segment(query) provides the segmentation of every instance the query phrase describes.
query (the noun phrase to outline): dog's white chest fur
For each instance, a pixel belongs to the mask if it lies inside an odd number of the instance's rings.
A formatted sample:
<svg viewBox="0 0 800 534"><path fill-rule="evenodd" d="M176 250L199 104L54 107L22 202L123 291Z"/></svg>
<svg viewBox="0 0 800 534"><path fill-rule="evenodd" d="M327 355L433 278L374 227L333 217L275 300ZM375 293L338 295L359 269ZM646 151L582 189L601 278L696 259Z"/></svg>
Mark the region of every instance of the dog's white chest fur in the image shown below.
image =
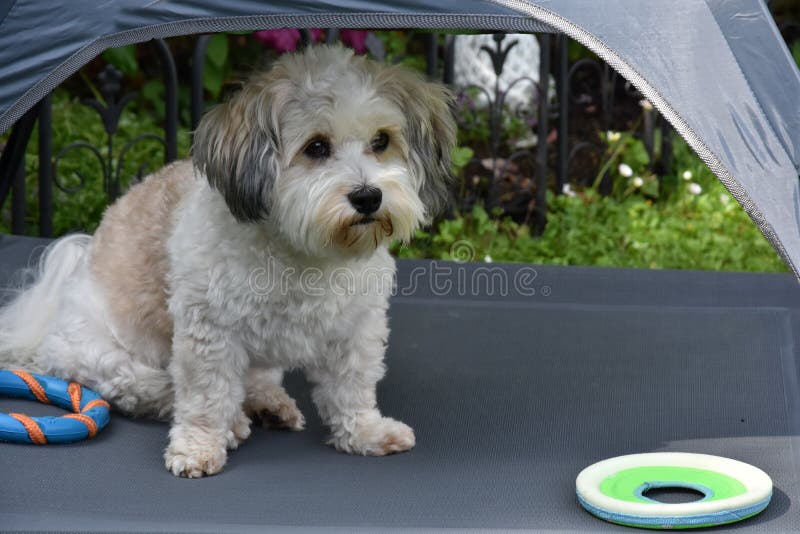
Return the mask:
<svg viewBox="0 0 800 534"><path fill-rule="evenodd" d="M375 313L385 308L380 299L370 295L372 306L367 306L363 299L357 300L350 296L326 296L301 297L307 292L299 287L295 287L277 297L273 296L264 297L262 301L254 301L251 314L243 317L241 333L243 341L251 354L251 359L259 364L286 368L314 366L318 360L342 356L339 348L354 336L354 325L372 320L378 317Z"/></svg>
<svg viewBox="0 0 800 534"><path fill-rule="evenodd" d="M181 291L196 287L194 294L181 296L177 305L184 306L188 297L204 305L206 314L210 314L243 344L251 361L257 364L286 368L314 366L317 360L341 356L341 346L352 341L353 334L366 322L378 322L376 336L385 337L384 328L380 328L388 305L395 264L384 245L368 257L324 262L307 259L294 253L275 229L259 225L243 225L234 220L220 196L209 189L201 177L177 210L174 231L167 244L170 261L169 285ZM197 213L204 213L202 228L198 228Z"/></svg>

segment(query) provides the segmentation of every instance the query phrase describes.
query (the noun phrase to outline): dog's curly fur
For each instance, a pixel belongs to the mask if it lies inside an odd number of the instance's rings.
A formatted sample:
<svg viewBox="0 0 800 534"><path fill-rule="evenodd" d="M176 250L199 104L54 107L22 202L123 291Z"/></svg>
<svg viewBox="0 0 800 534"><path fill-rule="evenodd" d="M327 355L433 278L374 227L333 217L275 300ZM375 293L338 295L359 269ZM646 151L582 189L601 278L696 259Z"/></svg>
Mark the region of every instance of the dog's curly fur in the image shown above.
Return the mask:
<svg viewBox="0 0 800 534"><path fill-rule="evenodd" d="M408 450L416 443L410 427L379 413L374 389L384 373L383 357L388 336L387 309L394 263L386 248L391 239L406 240L445 205L455 126L450 110L453 98L446 89L400 67L385 67L339 47L318 47L281 58L270 71L255 75L232 99L207 113L195 134L193 160L173 163L139 184L108 209L95 236L73 235L53 243L39 264L39 279L0 312L0 363L78 381L98 391L123 413L172 420L165 464L174 475L196 477L220 472L228 452L249 436L251 416L264 415L295 431L303 428L304 418L281 385L284 369L303 368L313 386L313 399L337 449L354 454L379 455ZM351 194L363 189L380 190L379 206L359 207Z"/></svg>

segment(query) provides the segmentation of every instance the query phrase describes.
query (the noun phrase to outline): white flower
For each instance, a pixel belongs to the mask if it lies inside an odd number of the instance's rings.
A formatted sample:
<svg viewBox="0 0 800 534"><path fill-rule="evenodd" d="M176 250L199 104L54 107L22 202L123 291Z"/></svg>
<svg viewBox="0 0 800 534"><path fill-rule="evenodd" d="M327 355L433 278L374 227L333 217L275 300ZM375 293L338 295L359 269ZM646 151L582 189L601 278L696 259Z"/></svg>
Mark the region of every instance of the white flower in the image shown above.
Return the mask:
<svg viewBox="0 0 800 534"><path fill-rule="evenodd" d="M628 178L632 176L633 176L633 172L632 168L628 165L624 163L621 163L618 168L618 170L621 176Z"/></svg>
<svg viewBox="0 0 800 534"><path fill-rule="evenodd" d="M632 184L635 188L639 188L644 185L644 181L641 177L637 176L632 180Z"/></svg>
<svg viewBox="0 0 800 534"><path fill-rule="evenodd" d="M691 171L687 170L683 172L682 177L684 180L688 181L692 179L693 175Z"/></svg>
<svg viewBox="0 0 800 534"><path fill-rule="evenodd" d="M702 187L698 184L693 182L688 185L688 189L690 193L694 195L698 195L702 193Z"/></svg>
<svg viewBox="0 0 800 534"><path fill-rule="evenodd" d="M721 193L719 197L720 202L724 205L728 205L730 201L730 196L728 195L729 194Z"/></svg>
<svg viewBox="0 0 800 534"><path fill-rule="evenodd" d="M525 137L518 139L514 144L514 148L522 150L527 149L536 146L538 142L538 138L535 134L531 133Z"/></svg>
<svg viewBox="0 0 800 534"><path fill-rule="evenodd" d="M615 132L610 130L606 132L607 140L610 142L616 142L620 140L621 136L620 132Z"/></svg>
<svg viewBox="0 0 800 534"><path fill-rule="evenodd" d="M651 110L654 108L653 107L649 100L645 99L643 99L639 101L639 105L645 110Z"/></svg>
<svg viewBox="0 0 800 534"><path fill-rule="evenodd" d="M492 259L490 255L487 254L486 256L485 254L484 261L487 263L492 263Z"/></svg>
<svg viewBox="0 0 800 534"><path fill-rule="evenodd" d="M570 197L575 197L576 195L575 191L573 190L572 189L570 184L569 183L565 183L562 187L562 194L563 194Z"/></svg>

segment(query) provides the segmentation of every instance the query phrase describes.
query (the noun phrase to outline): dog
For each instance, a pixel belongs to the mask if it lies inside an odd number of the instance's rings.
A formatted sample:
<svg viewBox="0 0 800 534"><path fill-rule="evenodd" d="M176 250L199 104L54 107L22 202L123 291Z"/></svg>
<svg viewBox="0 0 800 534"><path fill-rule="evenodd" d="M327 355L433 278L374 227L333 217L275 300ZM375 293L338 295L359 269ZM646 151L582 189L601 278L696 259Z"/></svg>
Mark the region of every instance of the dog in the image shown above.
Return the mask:
<svg viewBox="0 0 800 534"><path fill-rule="evenodd" d="M107 210L94 236L71 235L54 242L41 257L37 279L0 312L0 364L74 380L97 391L122 413L171 421L164 465L174 475L193 478L221 472L230 451L249 437L251 418L262 417L294 431L303 429L305 419L281 384L285 369L303 369L312 387L312 398L335 448L346 453L378 456L410 450L416 443L410 426L379 413L375 386L385 373L384 357L388 336L386 278L390 283L396 267L387 247L394 240L407 240L446 207L450 190L450 155L456 133L451 92L400 66L385 66L340 47L318 47L280 57L270 70L255 74L235 95L206 114L196 130L191 160L172 163L133 187Z"/></svg>

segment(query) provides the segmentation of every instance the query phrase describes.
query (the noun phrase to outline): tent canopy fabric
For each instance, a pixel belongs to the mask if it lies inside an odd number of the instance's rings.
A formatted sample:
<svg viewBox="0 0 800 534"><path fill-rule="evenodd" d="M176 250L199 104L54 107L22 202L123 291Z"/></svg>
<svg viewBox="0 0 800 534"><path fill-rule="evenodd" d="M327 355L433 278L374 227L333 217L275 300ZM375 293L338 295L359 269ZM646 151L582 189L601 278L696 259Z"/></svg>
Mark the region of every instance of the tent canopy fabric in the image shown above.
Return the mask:
<svg viewBox="0 0 800 534"><path fill-rule="evenodd" d="M591 49L639 89L677 130L742 205L796 276L800 275L800 75L762 0L675 0L671 2L644 2L632 0L385 0L296 1L292 0L233 0L222 2L195 0L111 0L100 4L86 0L0 0L0 134L69 75L107 48L176 35L286 27L320 27L470 29L521 32L562 32Z"/></svg>

